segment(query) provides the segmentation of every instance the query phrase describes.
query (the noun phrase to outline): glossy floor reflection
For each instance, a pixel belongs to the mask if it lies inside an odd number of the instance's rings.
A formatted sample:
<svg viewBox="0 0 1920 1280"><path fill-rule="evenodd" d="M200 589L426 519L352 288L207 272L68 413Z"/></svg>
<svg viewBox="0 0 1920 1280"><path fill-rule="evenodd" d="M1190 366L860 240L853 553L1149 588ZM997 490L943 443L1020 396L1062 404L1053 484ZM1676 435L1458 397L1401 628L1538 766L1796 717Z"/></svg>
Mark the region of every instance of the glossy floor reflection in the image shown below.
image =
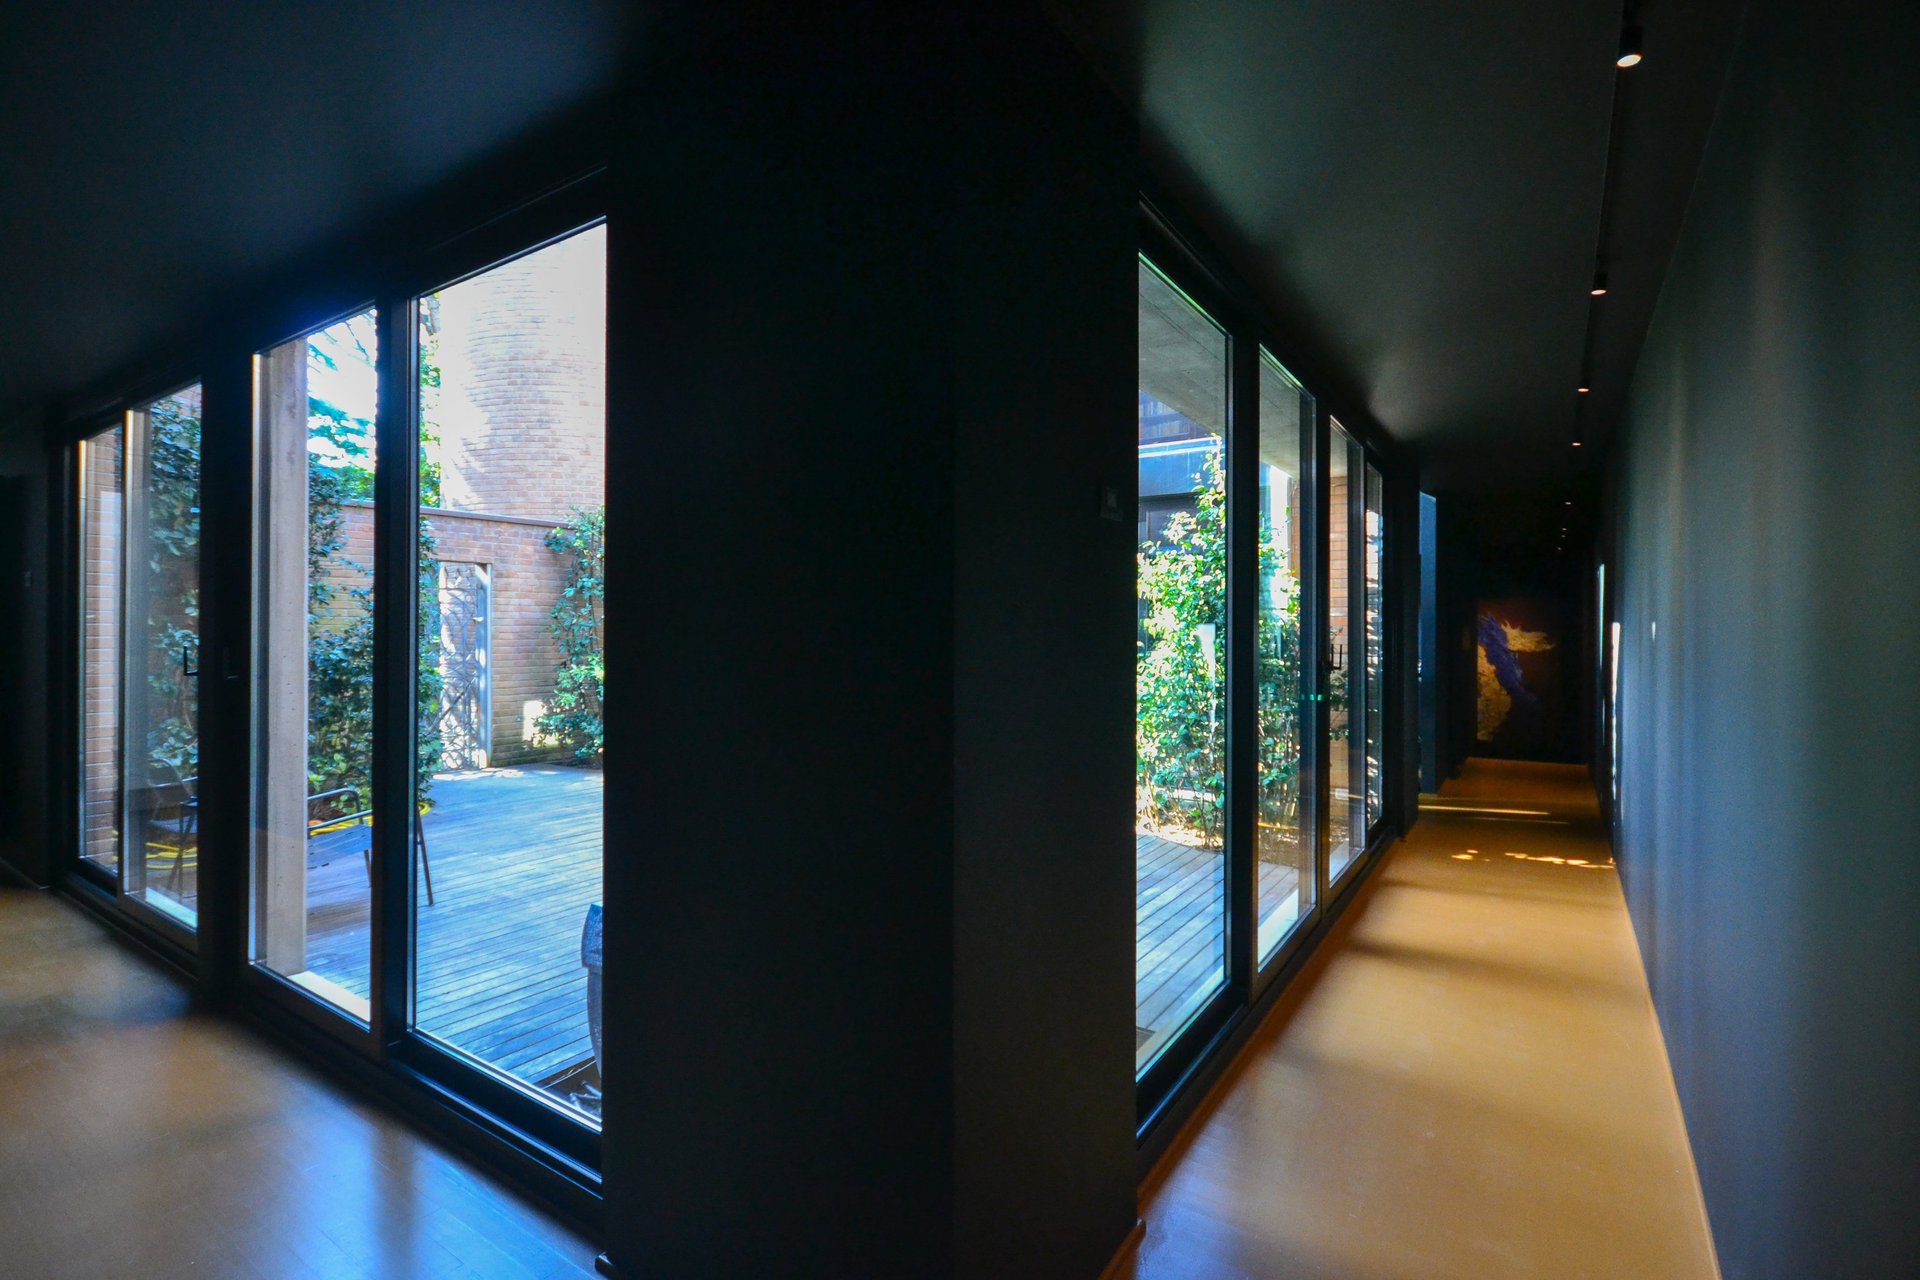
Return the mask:
<svg viewBox="0 0 1920 1280"><path fill-rule="evenodd" d="M1318 1277L1327 1280L1498 1280L1502 1278L1710 1280L1716 1273L1694 1167L1634 938L1584 769L1475 762L1424 811L1412 838L1395 847L1357 904L1218 1089L1203 1117L1159 1169L1143 1203L1145 1238L1117 1274L1137 1280L1183 1277Z"/></svg>
<svg viewBox="0 0 1920 1280"><path fill-rule="evenodd" d="M239 1029L189 1010L179 986L123 949L74 907L48 895L0 887L0 1275L35 1280L106 1277L307 1280L339 1278L556 1280L593 1275L593 1248L472 1169L382 1114L357 1104Z"/></svg>

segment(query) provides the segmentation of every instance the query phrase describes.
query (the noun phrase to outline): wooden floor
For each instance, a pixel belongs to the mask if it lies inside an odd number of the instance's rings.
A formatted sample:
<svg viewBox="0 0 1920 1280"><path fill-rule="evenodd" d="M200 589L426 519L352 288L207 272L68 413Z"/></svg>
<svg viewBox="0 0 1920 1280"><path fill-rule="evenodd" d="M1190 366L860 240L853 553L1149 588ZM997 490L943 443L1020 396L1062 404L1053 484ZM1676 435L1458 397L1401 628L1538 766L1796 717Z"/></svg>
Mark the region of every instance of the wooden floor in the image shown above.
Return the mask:
<svg viewBox="0 0 1920 1280"><path fill-rule="evenodd" d="M1136 1062L1145 1063L1171 1038L1223 980L1224 886L1222 854L1145 832L1136 832ZM1260 904L1263 917L1279 909L1287 919L1298 914L1292 899L1298 880L1296 870L1263 862L1260 866Z"/></svg>
<svg viewBox="0 0 1920 1280"><path fill-rule="evenodd" d="M242 1030L189 1010L181 990L76 908L46 893L0 887L0 1276L15 1280L482 1280L585 1280L593 1275L593 1247L406 1127L352 1101Z"/></svg>
<svg viewBox="0 0 1920 1280"><path fill-rule="evenodd" d="M1477 762L1424 806L1418 827L1384 862L1149 1181L1143 1201L1144 1239L1116 1273L1132 1280L1213 1277L1343 1280L1714 1280L1715 1261L1687 1136L1618 880L1583 769Z"/></svg>
<svg viewBox="0 0 1920 1280"><path fill-rule="evenodd" d="M423 1032L533 1083L592 1058L580 940L588 906L601 901L602 772L548 765L436 775L424 831L435 892L433 906L420 889L416 1024ZM309 968L364 998L369 982L368 890L364 865L357 852L309 872Z"/></svg>

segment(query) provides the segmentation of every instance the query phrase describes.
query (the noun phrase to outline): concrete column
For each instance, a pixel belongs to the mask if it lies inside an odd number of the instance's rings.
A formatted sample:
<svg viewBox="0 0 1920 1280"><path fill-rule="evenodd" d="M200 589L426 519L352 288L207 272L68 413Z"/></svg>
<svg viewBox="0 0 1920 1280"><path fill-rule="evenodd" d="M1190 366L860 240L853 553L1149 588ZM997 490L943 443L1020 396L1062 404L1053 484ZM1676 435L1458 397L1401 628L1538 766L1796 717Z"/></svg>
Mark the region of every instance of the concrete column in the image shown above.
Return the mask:
<svg viewBox="0 0 1920 1280"><path fill-rule="evenodd" d="M150 586L145 554L149 517L151 420L147 412L136 410L126 414L123 477L124 524L120 547L122 596L121 622L117 637L119 646L122 791L121 871L123 892L136 896L146 888L147 854L146 843L155 796L148 745L152 720L147 625L150 609Z"/></svg>
<svg viewBox="0 0 1920 1280"><path fill-rule="evenodd" d="M258 368L257 506L259 523L256 591L259 611L256 665L260 734L257 765L254 925L256 959L289 976L306 969L307 675L308 520L307 343L301 340L284 344L260 357Z"/></svg>

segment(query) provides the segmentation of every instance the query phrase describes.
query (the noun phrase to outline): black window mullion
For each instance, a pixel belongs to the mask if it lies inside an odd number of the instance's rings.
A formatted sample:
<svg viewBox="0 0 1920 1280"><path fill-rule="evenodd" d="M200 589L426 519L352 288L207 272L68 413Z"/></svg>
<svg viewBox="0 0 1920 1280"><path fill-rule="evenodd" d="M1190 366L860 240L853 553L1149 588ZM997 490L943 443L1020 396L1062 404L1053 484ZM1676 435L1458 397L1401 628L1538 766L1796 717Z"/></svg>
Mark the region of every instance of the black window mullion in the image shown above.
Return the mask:
<svg viewBox="0 0 1920 1280"><path fill-rule="evenodd" d="M1228 743L1225 830L1225 868L1227 879L1227 976L1236 1003L1243 1003L1250 995L1258 961L1255 886L1257 870L1258 654L1257 650L1259 457L1259 355L1257 342L1235 339L1230 343L1227 442L1227 639L1226 654Z"/></svg>
<svg viewBox="0 0 1920 1280"><path fill-rule="evenodd" d="M411 1021L412 840L415 799L417 560L418 392L415 305L410 297L389 298L379 302L378 397L376 429L372 743L371 760L371 807L374 812L371 953L372 1027L376 1043L389 1047L403 1036Z"/></svg>
<svg viewBox="0 0 1920 1280"><path fill-rule="evenodd" d="M254 561L251 485L254 459L251 362L243 355L214 362L202 380L201 545L224 553L201 556L200 601L198 911L202 981L221 993L232 987L247 958L251 788L251 685L249 680L252 627L251 571Z"/></svg>

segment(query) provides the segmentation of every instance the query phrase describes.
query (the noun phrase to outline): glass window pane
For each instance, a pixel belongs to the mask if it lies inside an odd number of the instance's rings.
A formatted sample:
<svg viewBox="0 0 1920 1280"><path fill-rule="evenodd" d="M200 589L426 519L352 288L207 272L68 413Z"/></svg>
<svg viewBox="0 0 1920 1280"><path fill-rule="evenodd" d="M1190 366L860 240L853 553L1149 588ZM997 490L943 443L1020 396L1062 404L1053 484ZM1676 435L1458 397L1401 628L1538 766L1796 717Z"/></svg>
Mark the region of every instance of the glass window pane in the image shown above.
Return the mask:
<svg viewBox="0 0 1920 1280"><path fill-rule="evenodd" d="M599 945L602 897L602 578L605 556L605 229L594 227L420 299L420 489L418 855L424 875L416 900L415 1029L593 1122L599 1117Z"/></svg>
<svg viewBox="0 0 1920 1280"><path fill-rule="evenodd" d="M1257 870L1258 950L1263 962L1314 902L1312 843L1302 828L1300 770L1302 762L1300 568L1301 427L1312 418L1312 400L1279 364L1263 352L1260 366L1257 647L1258 653L1258 755Z"/></svg>
<svg viewBox="0 0 1920 1280"><path fill-rule="evenodd" d="M195 385L135 409L126 416L126 490L127 560L123 593L125 614L134 627L123 639L122 745L127 764L123 810L126 816L125 893L142 899L185 927L193 927L197 913L200 516L201 388Z"/></svg>
<svg viewBox="0 0 1920 1280"><path fill-rule="evenodd" d="M80 836L82 857L118 877L120 844L120 666L124 496L124 426L117 426L80 443L79 557L81 734Z"/></svg>
<svg viewBox="0 0 1920 1280"><path fill-rule="evenodd" d="M257 962L355 1019L369 1020L370 981L372 669L375 424L377 413L377 317L371 309L255 356L256 505L254 795L251 955Z"/></svg>
<svg viewBox="0 0 1920 1280"><path fill-rule="evenodd" d="M1382 817L1384 807L1383 740L1384 601L1382 571L1384 541L1383 480L1380 471L1370 463L1365 467L1365 678L1368 695L1366 706L1365 760L1366 795L1365 810L1367 831L1371 833Z"/></svg>
<svg viewBox="0 0 1920 1280"><path fill-rule="evenodd" d="M1330 657L1327 769L1328 839L1328 876L1331 881L1351 864L1363 832L1364 812L1355 813L1358 797L1354 726L1364 723L1365 685L1352 652L1349 622L1354 540L1350 470L1351 440L1336 421L1329 432L1328 601L1327 629Z"/></svg>
<svg viewBox="0 0 1920 1280"><path fill-rule="evenodd" d="M1226 547L1225 431L1229 368L1227 334L1143 260L1139 268L1138 591L1136 721L1137 895L1136 1066L1142 1070L1224 983L1226 932L1224 857Z"/></svg>

